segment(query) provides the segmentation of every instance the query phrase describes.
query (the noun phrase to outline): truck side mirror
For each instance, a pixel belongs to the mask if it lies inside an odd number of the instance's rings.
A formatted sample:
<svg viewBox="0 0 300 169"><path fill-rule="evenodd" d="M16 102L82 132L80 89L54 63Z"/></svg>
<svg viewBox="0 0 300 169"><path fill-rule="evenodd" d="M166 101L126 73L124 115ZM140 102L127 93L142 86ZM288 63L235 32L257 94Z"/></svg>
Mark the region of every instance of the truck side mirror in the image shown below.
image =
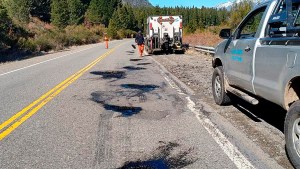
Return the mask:
<svg viewBox="0 0 300 169"><path fill-rule="evenodd" d="M220 32L219 37L223 38L224 39L229 39L231 35L231 29L222 29Z"/></svg>

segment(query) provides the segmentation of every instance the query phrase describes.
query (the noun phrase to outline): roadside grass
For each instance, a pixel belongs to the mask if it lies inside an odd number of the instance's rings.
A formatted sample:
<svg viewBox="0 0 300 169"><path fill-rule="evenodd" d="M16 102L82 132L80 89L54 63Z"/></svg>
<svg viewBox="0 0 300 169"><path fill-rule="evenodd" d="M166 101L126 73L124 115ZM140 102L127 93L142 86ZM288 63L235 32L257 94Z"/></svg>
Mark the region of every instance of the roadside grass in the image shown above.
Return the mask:
<svg viewBox="0 0 300 169"><path fill-rule="evenodd" d="M184 35L183 38L183 43L186 43L192 45L199 45L215 47L216 45L222 41L222 39L217 35L211 32L199 32L197 33L188 35Z"/></svg>
<svg viewBox="0 0 300 169"><path fill-rule="evenodd" d="M224 27L218 26L219 27L213 26L211 27L209 27L205 30L197 30L195 33L191 34L184 34L183 37L183 43L186 43L192 45L199 45L215 47L216 45L222 41L222 40L219 36L219 34L220 30Z"/></svg>
<svg viewBox="0 0 300 169"><path fill-rule="evenodd" d="M63 49L66 47L80 45L90 44L100 42L102 39L104 31L105 33L105 28L102 26L96 26L89 28L86 27L82 25L77 25L79 26L69 26L64 29L59 29L53 28L49 30L45 30L36 32L34 37L33 38L29 38L24 41L20 44L21 49L26 50L33 52L37 52L55 50L55 51Z"/></svg>

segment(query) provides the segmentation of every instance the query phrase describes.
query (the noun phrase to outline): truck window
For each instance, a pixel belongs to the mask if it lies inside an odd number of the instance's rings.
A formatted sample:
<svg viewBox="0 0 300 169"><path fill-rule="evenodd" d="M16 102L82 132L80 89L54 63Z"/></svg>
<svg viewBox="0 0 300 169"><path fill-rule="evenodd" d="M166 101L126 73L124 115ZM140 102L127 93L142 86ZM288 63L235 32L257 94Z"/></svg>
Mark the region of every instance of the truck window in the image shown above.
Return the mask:
<svg viewBox="0 0 300 169"><path fill-rule="evenodd" d="M254 38L257 30L258 28L263 15L266 9L266 7L261 7L263 8L260 8L255 11L253 11L251 15L246 18L238 30L238 32L236 38L237 39L245 39Z"/></svg>
<svg viewBox="0 0 300 169"><path fill-rule="evenodd" d="M287 8L286 1L284 0L282 0L278 5L275 10L271 18L271 22L269 28L268 35L271 37L286 37L287 35ZM292 5L291 10L292 8L291 14L293 18L295 18L294 22L292 26L295 27L300 27L300 20L299 16L300 2L299 0L292 0ZM275 20L277 16L278 20L278 22L272 21L272 19ZM291 36L295 36L294 34L292 35L288 35Z"/></svg>

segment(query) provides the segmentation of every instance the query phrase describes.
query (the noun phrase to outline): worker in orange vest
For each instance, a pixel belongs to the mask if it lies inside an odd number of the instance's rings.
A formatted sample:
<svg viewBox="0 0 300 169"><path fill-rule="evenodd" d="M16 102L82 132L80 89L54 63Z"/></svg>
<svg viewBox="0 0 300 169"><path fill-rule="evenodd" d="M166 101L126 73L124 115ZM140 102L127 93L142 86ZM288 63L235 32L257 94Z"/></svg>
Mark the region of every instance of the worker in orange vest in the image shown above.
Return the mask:
<svg viewBox="0 0 300 169"><path fill-rule="evenodd" d="M108 42L109 40L106 34L104 38L105 44L105 48L108 49Z"/></svg>
<svg viewBox="0 0 300 169"><path fill-rule="evenodd" d="M144 46L144 38L142 33L141 32L140 30L136 36L135 41L138 46L139 54L141 58L143 56Z"/></svg>

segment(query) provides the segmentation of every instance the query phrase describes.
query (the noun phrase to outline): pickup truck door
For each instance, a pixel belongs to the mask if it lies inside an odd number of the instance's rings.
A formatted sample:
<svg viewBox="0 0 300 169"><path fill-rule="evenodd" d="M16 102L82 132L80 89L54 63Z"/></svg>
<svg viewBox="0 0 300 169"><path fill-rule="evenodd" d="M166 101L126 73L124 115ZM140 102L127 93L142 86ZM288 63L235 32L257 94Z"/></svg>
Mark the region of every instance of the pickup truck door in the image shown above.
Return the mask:
<svg viewBox="0 0 300 169"><path fill-rule="evenodd" d="M232 39L226 52L226 57L227 63L225 67L225 71L228 79L229 84L246 90L252 92L253 90L252 84L253 70L253 57L255 50L255 44L258 39L258 35L257 31L259 27L263 15L265 11L266 7L265 6L255 10L248 15L238 27L235 32Z"/></svg>
<svg viewBox="0 0 300 169"><path fill-rule="evenodd" d="M291 37L287 36L286 32L287 26L286 22L280 22L275 25L267 25L265 33L266 33L265 37L260 39L260 45L257 47L255 59L255 77L253 83L256 94L268 100L278 104L288 109L288 105L285 104L285 97L283 97L287 83L292 79L290 78L299 76L299 67L297 67L297 60L299 60L299 55L300 51L299 44L299 36ZM300 19L298 11L299 7L299 1L292 1L292 11L293 17L298 17L295 22L295 26L300 26ZM272 14L279 16L283 13L285 14L287 10L287 6L286 6L284 1L282 1Z"/></svg>

